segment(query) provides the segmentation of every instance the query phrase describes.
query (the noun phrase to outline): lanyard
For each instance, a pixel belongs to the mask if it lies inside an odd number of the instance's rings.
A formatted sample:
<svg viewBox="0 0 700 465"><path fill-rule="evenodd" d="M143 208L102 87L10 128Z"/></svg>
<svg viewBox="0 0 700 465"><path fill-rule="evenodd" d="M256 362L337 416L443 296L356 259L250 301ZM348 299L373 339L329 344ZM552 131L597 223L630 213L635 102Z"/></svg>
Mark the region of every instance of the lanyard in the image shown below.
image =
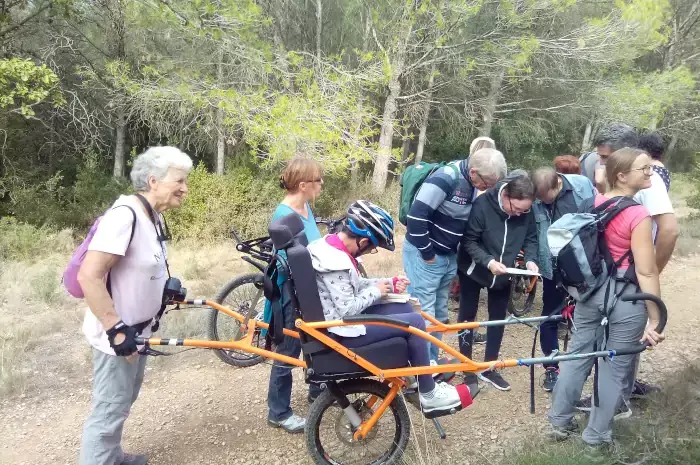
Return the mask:
<svg viewBox="0 0 700 465"><path fill-rule="evenodd" d="M165 230L160 221L156 220L157 215L153 208L145 197L137 193L136 196L141 202L146 210L153 225L156 233L157 239L160 245L164 260L167 273L169 278L171 277L168 264L166 250L165 252L164 242L169 239L169 228L168 228L164 218L161 217L165 226Z"/></svg>

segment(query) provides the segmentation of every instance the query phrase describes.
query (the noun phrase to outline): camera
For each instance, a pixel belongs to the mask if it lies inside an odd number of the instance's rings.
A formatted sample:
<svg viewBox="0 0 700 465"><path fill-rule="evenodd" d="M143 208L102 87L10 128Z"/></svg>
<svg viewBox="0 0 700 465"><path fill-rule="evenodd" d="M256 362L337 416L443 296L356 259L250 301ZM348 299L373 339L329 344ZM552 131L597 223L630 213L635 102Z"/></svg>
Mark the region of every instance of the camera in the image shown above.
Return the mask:
<svg viewBox="0 0 700 465"><path fill-rule="evenodd" d="M169 277L166 282L163 293L163 302L166 303L174 301L181 301L185 300L187 292L186 288L182 287L181 281L177 278L173 277Z"/></svg>

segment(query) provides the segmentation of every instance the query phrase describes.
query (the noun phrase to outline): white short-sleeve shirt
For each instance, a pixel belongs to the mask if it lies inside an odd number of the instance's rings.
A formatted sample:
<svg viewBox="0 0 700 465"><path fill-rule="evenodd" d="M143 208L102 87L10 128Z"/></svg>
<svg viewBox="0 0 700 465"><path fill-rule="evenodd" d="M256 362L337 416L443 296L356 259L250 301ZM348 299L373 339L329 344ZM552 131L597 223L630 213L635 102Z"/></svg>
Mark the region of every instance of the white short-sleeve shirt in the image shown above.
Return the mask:
<svg viewBox="0 0 700 465"><path fill-rule="evenodd" d="M641 190L634 196L634 200L645 207L646 207L652 217L664 214L674 213L673 207L664 182L660 175L654 171L651 177L651 187ZM657 228L655 220L652 225L652 232L654 241L656 240Z"/></svg>
<svg viewBox="0 0 700 465"><path fill-rule="evenodd" d="M110 253L121 257L110 271L111 292L117 314L125 324L132 325L152 319L161 307L162 295L167 276L165 261L167 257L165 247L159 242L154 224L147 215L139 199L134 196L120 196L109 211L101 219L96 232L89 246L89 250ZM83 331L89 343L95 348L105 353L115 355L109 344L105 328L88 308L83 324ZM129 244L134 215L129 209L120 205L127 205L135 211L136 221L133 238ZM151 334L150 326L140 334L148 338Z"/></svg>

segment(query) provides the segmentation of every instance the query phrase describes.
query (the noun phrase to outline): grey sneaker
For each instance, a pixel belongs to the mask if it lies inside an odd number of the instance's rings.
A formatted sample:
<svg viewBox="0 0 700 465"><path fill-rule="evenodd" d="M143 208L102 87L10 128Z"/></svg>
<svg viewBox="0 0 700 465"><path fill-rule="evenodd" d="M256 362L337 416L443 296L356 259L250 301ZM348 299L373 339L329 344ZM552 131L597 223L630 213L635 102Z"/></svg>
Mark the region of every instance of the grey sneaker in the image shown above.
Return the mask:
<svg viewBox="0 0 700 465"><path fill-rule="evenodd" d="M138 455L134 454L124 453L123 458L119 465L147 465L148 459L147 455Z"/></svg>
<svg viewBox="0 0 700 465"><path fill-rule="evenodd" d="M278 421L268 420L268 422L271 426L281 428L289 433L294 434L303 433L306 423L306 419L293 414L286 419L282 421Z"/></svg>
<svg viewBox="0 0 700 465"><path fill-rule="evenodd" d="M557 441L562 441L568 439L571 435L579 432L579 427L575 420L572 420L569 424L562 426L550 424L546 427L546 435L551 439Z"/></svg>
<svg viewBox="0 0 700 465"><path fill-rule="evenodd" d="M473 344L484 344L487 342L487 338L486 333L482 333L475 330L474 332L473 339Z"/></svg>

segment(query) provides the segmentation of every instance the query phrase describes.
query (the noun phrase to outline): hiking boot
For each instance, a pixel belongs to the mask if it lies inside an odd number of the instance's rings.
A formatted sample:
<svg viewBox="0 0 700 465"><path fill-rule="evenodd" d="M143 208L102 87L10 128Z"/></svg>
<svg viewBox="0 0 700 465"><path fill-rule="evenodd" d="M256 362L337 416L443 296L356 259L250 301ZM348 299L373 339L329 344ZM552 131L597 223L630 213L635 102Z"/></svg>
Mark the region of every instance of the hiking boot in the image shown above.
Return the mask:
<svg viewBox="0 0 700 465"><path fill-rule="evenodd" d="M545 373L545 378L542 386L545 392L552 392L558 379L559 371L556 367L547 367Z"/></svg>
<svg viewBox="0 0 700 465"><path fill-rule="evenodd" d="M123 458L119 465L146 465L148 461L148 457L145 455L138 455L134 454L124 453Z"/></svg>
<svg viewBox="0 0 700 465"><path fill-rule="evenodd" d="M632 411L628 402L624 401L620 405L616 410L613 420L617 421L617 420L629 418L632 414ZM588 414L592 408L592 398L593 397L589 396L578 401L574 404L575 408L579 410Z"/></svg>
<svg viewBox="0 0 700 465"><path fill-rule="evenodd" d="M485 333L481 333L477 331L474 331L473 338L473 344L485 344L487 341L487 337Z"/></svg>
<svg viewBox="0 0 700 465"><path fill-rule="evenodd" d="M425 394L421 393L419 395L420 403L424 413L427 413L436 410L447 410L458 407L462 405L460 397L456 388L450 384L444 383L437 383L435 388L430 392Z"/></svg>
<svg viewBox="0 0 700 465"><path fill-rule="evenodd" d="M591 411L592 405L592 398L593 397L589 396L579 400L574 403L574 406L577 410L588 413Z"/></svg>
<svg viewBox="0 0 700 465"><path fill-rule="evenodd" d="M587 458L592 460L596 462L603 461L616 451L616 444L613 442L603 442L596 444L583 443L587 444L583 455Z"/></svg>
<svg viewBox="0 0 700 465"><path fill-rule="evenodd" d="M635 399L639 399L647 397L648 395L652 393L661 391L661 387L644 382L640 380L635 380L633 390L631 394L631 398Z"/></svg>
<svg viewBox="0 0 700 465"><path fill-rule="evenodd" d="M284 429L288 433L294 434L303 433L306 423L306 419L293 414L286 419L282 421L278 421L268 420L268 422L271 426Z"/></svg>
<svg viewBox="0 0 700 465"><path fill-rule="evenodd" d="M620 406L617 407L613 420L615 421L628 418L632 416L632 411L628 402L623 400Z"/></svg>
<svg viewBox="0 0 700 465"><path fill-rule="evenodd" d="M502 391L509 391L511 388L510 384L497 372L493 371L484 371L486 372L479 373L478 376L481 380L485 381L491 384L496 388Z"/></svg>
<svg viewBox="0 0 700 465"><path fill-rule="evenodd" d="M575 420L571 420L567 425L562 426L551 424L551 423L546 426L546 435L551 439L557 441L562 441L568 439L571 435L579 432L579 427Z"/></svg>

